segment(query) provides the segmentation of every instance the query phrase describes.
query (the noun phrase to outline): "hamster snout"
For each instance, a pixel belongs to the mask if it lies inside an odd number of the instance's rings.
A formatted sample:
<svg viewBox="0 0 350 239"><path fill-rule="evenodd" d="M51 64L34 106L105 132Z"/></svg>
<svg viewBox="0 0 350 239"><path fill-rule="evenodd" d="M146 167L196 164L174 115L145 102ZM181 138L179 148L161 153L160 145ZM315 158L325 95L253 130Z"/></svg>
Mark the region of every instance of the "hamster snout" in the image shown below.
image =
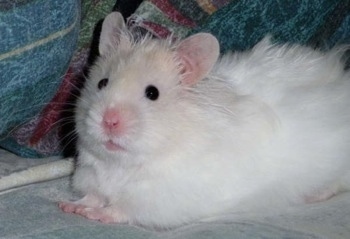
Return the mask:
<svg viewBox="0 0 350 239"><path fill-rule="evenodd" d="M124 121L118 109L114 108L109 108L104 112L101 124L104 132L110 139L106 142L104 144L107 150L114 151L122 150L124 148L114 141L112 139L121 135L125 132L126 129Z"/></svg>
<svg viewBox="0 0 350 239"><path fill-rule="evenodd" d="M125 143L126 139L130 137L133 133L136 126L136 120L138 116L137 112L130 106L121 106L117 106L109 107L104 110L101 114L101 120L98 124L98 126L101 130L100 131L101 136L104 138L103 144L106 149L110 151L118 151L124 149L124 147L120 145Z"/></svg>
<svg viewBox="0 0 350 239"><path fill-rule="evenodd" d="M102 122L102 126L106 134L112 136L117 136L121 134L125 128L125 123L124 125L123 119L118 109L116 108L109 108L104 112Z"/></svg>

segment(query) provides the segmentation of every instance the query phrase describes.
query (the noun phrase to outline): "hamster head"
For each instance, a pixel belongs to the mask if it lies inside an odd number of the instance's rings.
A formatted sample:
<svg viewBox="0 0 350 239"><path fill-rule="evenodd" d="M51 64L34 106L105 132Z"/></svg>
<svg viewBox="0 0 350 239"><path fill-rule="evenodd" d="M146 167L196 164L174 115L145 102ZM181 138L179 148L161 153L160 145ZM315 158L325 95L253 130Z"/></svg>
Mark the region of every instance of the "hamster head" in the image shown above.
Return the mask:
<svg viewBox="0 0 350 239"><path fill-rule="evenodd" d="M131 35L127 30L122 17L119 13L112 13L106 17L102 27L99 48L100 56L96 63L91 69L77 105L76 121L79 145L87 150L92 150L95 154L112 155L124 155L130 153L145 152L161 146L161 141L171 135L171 119L180 118L181 111L178 105L183 104L187 91L207 75L217 60L219 53L219 46L217 41L211 34L198 34L177 43L173 43L169 40L157 40L146 37L138 42L134 41Z"/></svg>

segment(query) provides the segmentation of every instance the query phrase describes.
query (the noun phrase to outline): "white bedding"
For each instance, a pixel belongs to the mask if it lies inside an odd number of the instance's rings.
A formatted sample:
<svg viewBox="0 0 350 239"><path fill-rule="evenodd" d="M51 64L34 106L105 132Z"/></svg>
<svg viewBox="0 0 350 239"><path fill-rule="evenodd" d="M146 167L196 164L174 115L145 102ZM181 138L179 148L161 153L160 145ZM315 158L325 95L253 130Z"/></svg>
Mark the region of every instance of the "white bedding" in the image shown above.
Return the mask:
<svg viewBox="0 0 350 239"><path fill-rule="evenodd" d="M31 179L26 182L25 177L20 180L22 184L30 183L30 185L20 187L0 193L0 238L88 238L124 238L128 239L151 238L182 238L204 239L219 238L238 238L242 239L253 238L315 238L350 239L350 193L344 193L322 203L307 205L289 209L280 215L255 214L251 215L228 215L168 231L154 231L127 225L107 225L85 219L79 216L62 213L57 206L57 201L72 198L72 194L69 185L69 177L61 177L70 173L73 165L68 160L60 161L56 158L42 159L22 159L0 150L0 174L8 176L0 178L0 182L6 178L9 183L8 177L18 178L18 175L26 175ZM46 181L39 183L32 183L35 172L39 172L39 176L34 176L35 181ZM19 172L29 167L31 173L25 174ZM44 163L49 163L42 167L31 168Z"/></svg>

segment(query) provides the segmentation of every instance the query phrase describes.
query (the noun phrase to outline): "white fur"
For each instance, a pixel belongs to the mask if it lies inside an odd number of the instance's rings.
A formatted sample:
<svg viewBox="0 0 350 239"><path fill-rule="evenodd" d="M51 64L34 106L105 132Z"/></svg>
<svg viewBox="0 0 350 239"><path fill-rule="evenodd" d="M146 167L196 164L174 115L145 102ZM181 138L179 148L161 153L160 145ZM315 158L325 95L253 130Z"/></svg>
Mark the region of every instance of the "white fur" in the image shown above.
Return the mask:
<svg viewBox="0 0 350 239"><path fill-rule="evenodd" d="M101 57L91 71L78 104L76 121L79 138L79 153L78 164L73 183L76 189L100 199L98 206L106 207L106 213L116 221L158 227L172 227L221 213L249 211L265 208L274 209L304 202L311 197L317 199L324 192L337 191L349 188L350 160L350 88L349 73L343 71L342 50L323 53L302 46L272 45L267 38L248 52L229 54L220 59L206 78L193 86L186 87L180 84L181 76L173 45L169 43L148 39L139 44L132 44L128 47L120 48L116 47L106 56ZM103 132L101 124L103 111L112 106L122 108L128 123L126 134L116 139L126 150L122 152L107 151L102 143L109 138ZM144 96L144 88L151 83L160 90L159 100L151 101ZM109 77L109 84L102 90L97 89L98 80Z"/></svg>

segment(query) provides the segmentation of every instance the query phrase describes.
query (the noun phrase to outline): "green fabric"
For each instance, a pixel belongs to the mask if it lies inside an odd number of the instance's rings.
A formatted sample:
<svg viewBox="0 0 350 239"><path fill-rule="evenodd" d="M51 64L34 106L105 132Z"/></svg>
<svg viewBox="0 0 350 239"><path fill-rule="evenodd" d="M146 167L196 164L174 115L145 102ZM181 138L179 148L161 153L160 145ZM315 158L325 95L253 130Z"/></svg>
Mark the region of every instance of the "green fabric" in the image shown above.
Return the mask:
<svg viewBox="0 0 350 239"><path fill-rule="evenodd" d="M109 13L110 13L114 5L116 0L90 1L92 0L82 0L82 20L78 43L78 48L86 47L86 46L90 44L93 31L95 26L98 21L102 19Z"/></svg>

